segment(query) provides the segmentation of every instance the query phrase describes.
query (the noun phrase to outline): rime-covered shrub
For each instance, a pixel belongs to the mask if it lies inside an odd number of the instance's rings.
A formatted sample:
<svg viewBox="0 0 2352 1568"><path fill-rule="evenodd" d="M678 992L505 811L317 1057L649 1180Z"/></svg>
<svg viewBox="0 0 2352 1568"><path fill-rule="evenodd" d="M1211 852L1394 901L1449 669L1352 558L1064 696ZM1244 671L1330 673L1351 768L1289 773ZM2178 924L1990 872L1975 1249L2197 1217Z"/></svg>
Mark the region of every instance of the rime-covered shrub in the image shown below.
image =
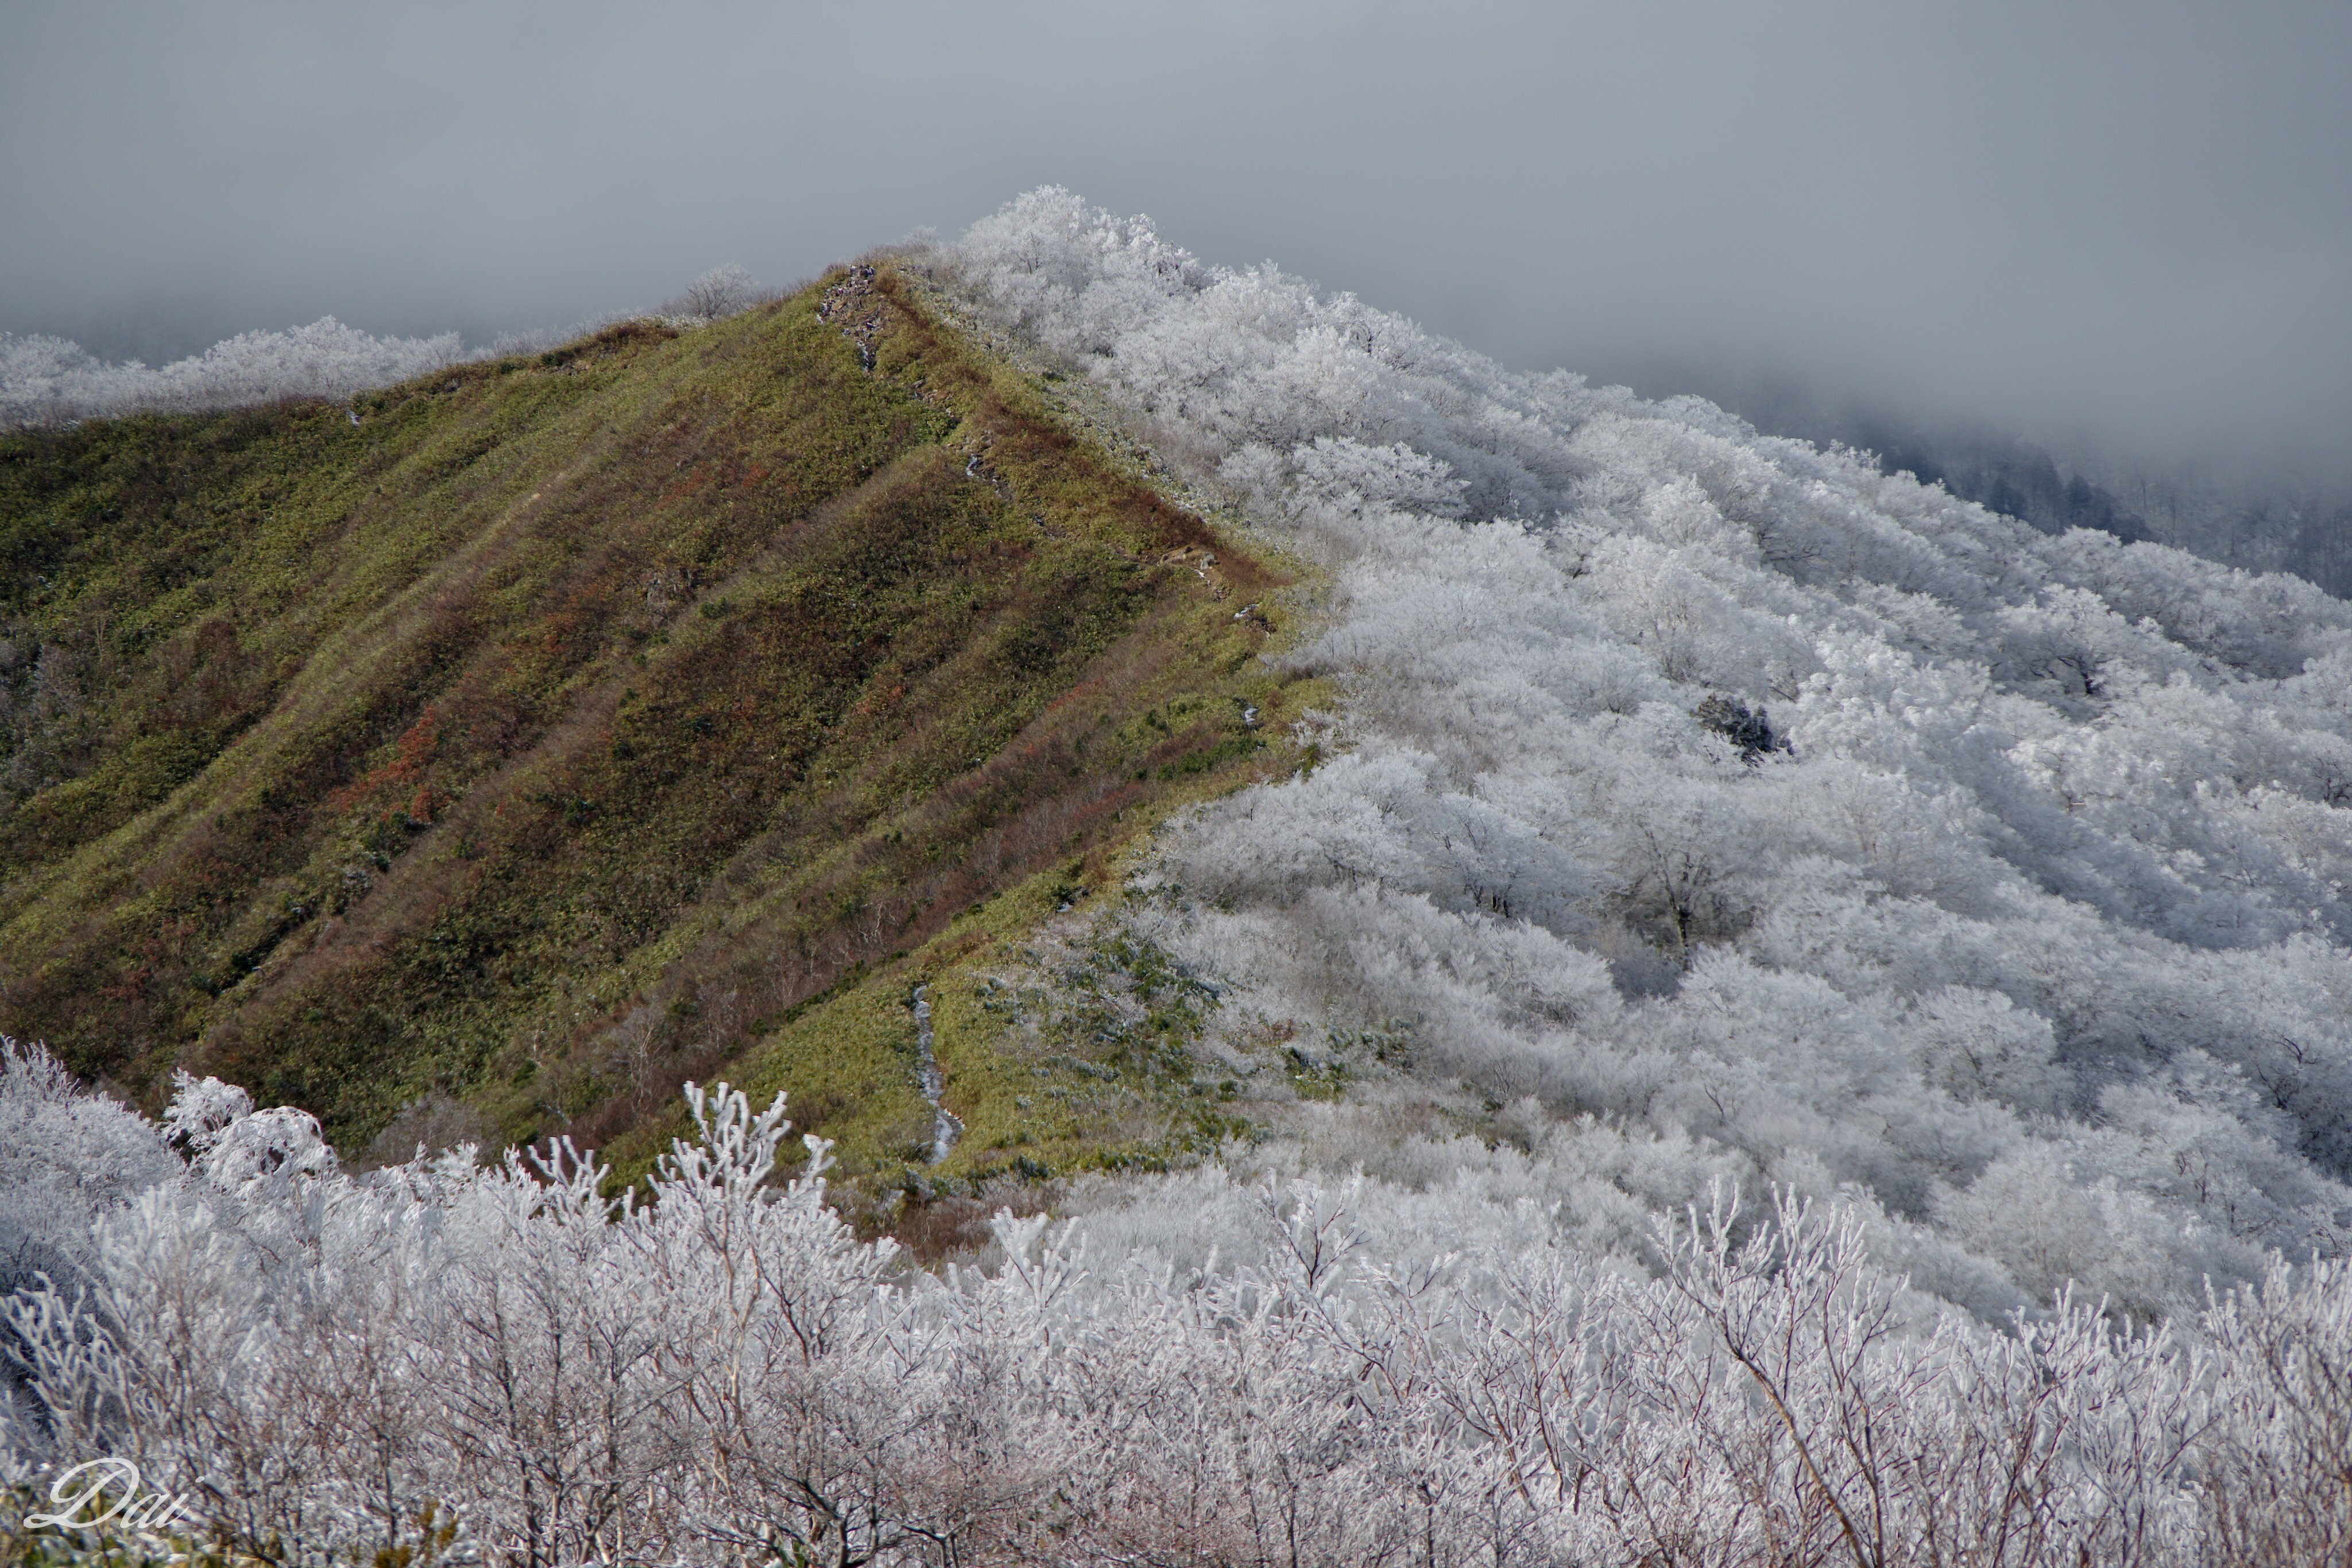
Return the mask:
<svg viewBox="0 0 2352 1568"><path fill-rule="evenodd" d="M739 313L761 298L761 290L756 280L740 265L731 263L714 267L697 277L681 295L663 307L664 314L703 320L717 320Z"/></svg>
<svg viewBox="0 0 2352 1568"><path fill-rule="evenodd" d="M114 1100L84 1092L62 1065L44 1049L0 1037L0 1301L47 1280L71 1284L90 1263L96 1222L179 1168L159 1130ZM21 1344L0 1323L0 1399L20 1423L32 1416L23 1398Z"/></svg>
<svg viewBox="0 0 2352 1568"><path fill-rule="evenodd" d="M698 1135L674 1147L640 1201L605 1197L603 1167L567 1148L482 1169L463 1153L351 1177L322 1155L308 1119L252 1111L240 1093L187 1081L169 1124L194 1156L95 1219L84 1266L6 1304L32 1399L0 1432L22 1498L87 1458L128 1458L149 1490L186 1500L194 1539L283 1562L1292 1563L2168 1564L2330 1561L2352 1542L2352 1407L2342 1398L2352 1311L2340 1265L2271 1271L2171 1328L2117 1333L2091 1303L2069 1298L1998 1328L1935 1304L1871 1262L1860 1213L1793 1198L1745 1214L1723 1188L1645 1227L1643 1268L1580 1248L1560 1210L1456 1186L1423 1195L1370 1181L1241 1185L1214 1169L1133 1185L1089 1223L999 1218L987 1265L928 1275L854 1235L824 1204L825 1146L779 1186L782 1103L756 1114L740 1093L689 1092Z"/></svg>

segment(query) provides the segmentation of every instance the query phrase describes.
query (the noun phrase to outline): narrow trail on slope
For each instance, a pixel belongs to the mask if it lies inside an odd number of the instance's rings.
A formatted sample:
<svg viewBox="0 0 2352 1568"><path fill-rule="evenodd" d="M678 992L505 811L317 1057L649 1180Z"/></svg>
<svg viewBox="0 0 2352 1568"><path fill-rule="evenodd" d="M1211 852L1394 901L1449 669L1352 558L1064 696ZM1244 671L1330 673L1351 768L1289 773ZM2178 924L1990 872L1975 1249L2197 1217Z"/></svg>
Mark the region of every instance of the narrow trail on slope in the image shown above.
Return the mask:
<svg viewBox="0 0 2352 1568"><path fill-rule="evenodd" d="M915 988L913 1009L918 1028L919 1085L923 1097L935 1112L929 1161L935 1165L944 1160L964 1131L961 1121L940 1103L944 1083L943 1075L935 1057L931 1006L926 995L928 985Z"/></svg>

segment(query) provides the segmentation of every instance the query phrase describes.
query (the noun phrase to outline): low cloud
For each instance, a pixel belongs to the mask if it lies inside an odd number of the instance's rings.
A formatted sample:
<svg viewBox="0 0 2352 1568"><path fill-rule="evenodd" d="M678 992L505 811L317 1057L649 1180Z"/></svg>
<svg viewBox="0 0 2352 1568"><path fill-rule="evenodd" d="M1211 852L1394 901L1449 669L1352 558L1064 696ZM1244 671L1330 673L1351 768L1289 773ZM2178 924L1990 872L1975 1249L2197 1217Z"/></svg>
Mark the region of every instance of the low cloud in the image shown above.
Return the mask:
<svg viewBox="0 0 2352 1568"><path fill-rule="evenodd" d="M719 261L780 283L924 225L952 233L1021 189L1053 181L1159 220L1164 232L1215 261L1272 258L1528 367L1559 365L1655 390L1769 374L1918 410L2160 449L2337 462L2352 411L2352 14L2339 5L1865 6L1816 4L1420 9L1368 5L1161 9L898 5L834 13L725 5L363 9L95 5L18 15L0 66L0 330L64 332L103 352L162 359L238 330L336 316L376 332L490 334L656 302Z"/></svg>

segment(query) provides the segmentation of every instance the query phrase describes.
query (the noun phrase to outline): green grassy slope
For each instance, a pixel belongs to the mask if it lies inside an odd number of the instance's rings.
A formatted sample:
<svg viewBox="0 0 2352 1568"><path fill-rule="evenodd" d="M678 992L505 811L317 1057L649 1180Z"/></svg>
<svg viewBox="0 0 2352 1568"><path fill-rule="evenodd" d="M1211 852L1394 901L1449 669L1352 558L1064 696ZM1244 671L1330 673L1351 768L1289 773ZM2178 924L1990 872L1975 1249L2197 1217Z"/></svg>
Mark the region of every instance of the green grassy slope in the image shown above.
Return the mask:
<svg viewBox="0 0 2352 1568"><path fill-rule="evenodd" d="M677 1082L724 1074L793 1092L796 1111L877 1180L915 1157L928 1113L916 1092L911 987L934 985L948 1101L975 1129L947 1174L1134 1158L1219 1126L1172 1060L1097 1030L1094 1061L976 1006L981 969L1044 915L1115 886L1119 850L1174 803L1297 764L1276 737L1299 699L1259 660L1278 576L1060 421L1035 385L950 329L888 264L836 271L795 297L684 335L637 323L536 358L466 366L341 405L132 419L0 441L0 1032L47 1040L73 1065L152 1100L183 1064L312 1109L349 1148L428 1091L463 1102L488 1132L515 1141L562 1132L641 1157L669 1123Z"/></svg>

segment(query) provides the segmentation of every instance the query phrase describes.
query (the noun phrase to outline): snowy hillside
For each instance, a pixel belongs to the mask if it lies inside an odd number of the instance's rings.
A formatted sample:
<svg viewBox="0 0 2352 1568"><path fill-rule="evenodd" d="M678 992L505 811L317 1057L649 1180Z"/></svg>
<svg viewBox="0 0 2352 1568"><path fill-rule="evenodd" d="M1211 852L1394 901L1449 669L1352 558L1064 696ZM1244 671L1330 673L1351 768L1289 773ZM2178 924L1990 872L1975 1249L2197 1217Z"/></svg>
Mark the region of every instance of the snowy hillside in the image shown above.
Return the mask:
<svg viewBox="0 0 2352 1568"><path fill-rule="evenodd" d="M635 1184L551 1133L496 1161L462 1147L368 1172L346 1168L310 1114L185 1071L158 1120L78 1082L42 1047L0 1042L0 1546L93 1562L122 1537L29 1522L67 1466L124 1455L191 1522L132 1543L156 1561L201 1542L286 1563L1477 1565L2071 1567L2341 1561L2352 1539L2352 608L2311 588L2086 532L2055 538L1686 401L1654 405L1563 373L1527 377L1276 271L1208 267L1152 232L1045 189L943 247L858 269L877 298L942 287L974 321L869 348L881 308L806 333L835 358L823 405L971 393L887 468L970 486L1042 534L1056 474L1022 456L1084 448L1095 413L1124 426L1214 510L1226 584L1204 548L1104 547L1193 592L1225 676L1250 669L1273 619L1314 622L1281 656L1328 712L1234 689L1234 755L1286 758L1168 821L1120 895L1074 862L1024 925L959 923L864 979L872 1001L811 1048L923 1084L931 1117L992 1093L1017 1111L1152 1071L1227 1143L1033 1178L1028 1122L996 1116L1005 1160L957 1201L1003 1201L984 1241L936 1268L856 1228L940 1203L946 1166L910 1167L891 1211L827 1184L835 1144L789 1140L793 1103L688 1085L684 1135ZM1024 1009L1158 1055L1021 1057ZM1106 677L1057 704L1114 753ZM1300 584L1239 573L1244 547L1313 563ZM1153 821L1125 755L1100 792ZM1015 385L1074 418L1008 420ZM1286 724L1311 768L1250 734ZM1108 490L1064 490L1056 527ZM610 879L620 847L575 857Z"/></svg>
<svg viewBox="0 0 2352 1568"><path fill-rule="evenodd" d="M1349 1033L1403 1020L1410 1074L1512 1106L1521 1138L1659 1204L1692 1197L1716 1173L1864 1195L1887 1216L1881 1246L1925 1287L1990 1312L2076 1279L2141 1312L2196 1303L2207 1277L2247 1278L2267 1251L2339 1253L2352 1231L2352 608L2288 577L2252 578L2170 549L2081 530L2054 538L1836 453L1766 438L1699 401L1649 404L1564 373L1521 376L1346 297L1326 298L1278 271L1209 268L1152 231L1044 190L977 226L960 247L966 289L1002 322L1091 376L1188 474L1337 573L1328 627L1303 657L1347 681L1325 767L1203 814L1173 846L1182 949L1246 988L1230 1012L1312 1023L1307 1051L1381 1074Z"/></svg>

